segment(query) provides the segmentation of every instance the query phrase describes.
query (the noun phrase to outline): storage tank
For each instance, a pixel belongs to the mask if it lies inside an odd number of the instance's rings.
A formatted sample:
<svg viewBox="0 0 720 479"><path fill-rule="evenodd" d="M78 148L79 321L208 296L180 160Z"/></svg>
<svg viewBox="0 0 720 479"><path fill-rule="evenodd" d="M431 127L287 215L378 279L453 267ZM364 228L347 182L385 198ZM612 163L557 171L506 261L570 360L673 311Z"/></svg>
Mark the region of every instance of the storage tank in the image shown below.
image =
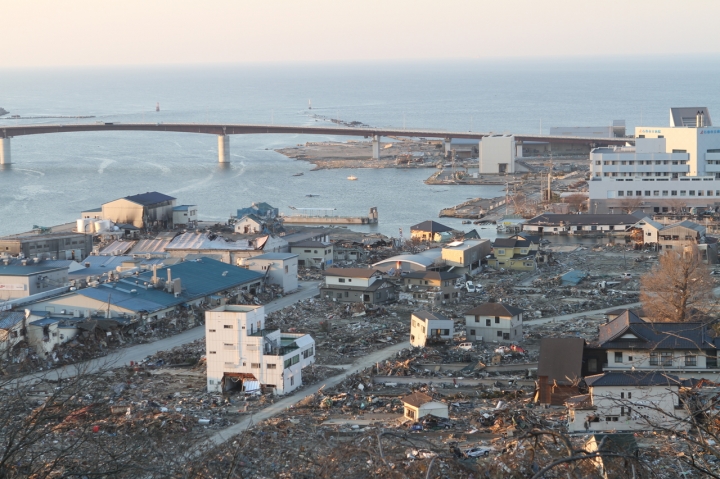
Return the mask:
<svg viewBox="0 0 720 479"><path fill-rule="evenodd" d="M101 233L103 230L103 221L101 220L94 222L94 232L97 233Z"/></svg>
<svg viewBox="0 0 720 479"><path fill-rule="evenodd" d="M107 232L112 231L112 221L110 220L104 219L106 220L101 220L100 222L102 226L102 230L100 231Z"/></svg>
<svg viewBox="0 0 720 479"><path fill-rule="evenodd" d="M91 228L87 228L88 225L92 224L92 219L86 218L82 218L84 219L78 219L77 222L77 232L82 233L92 233L92 226Z"/></svg>

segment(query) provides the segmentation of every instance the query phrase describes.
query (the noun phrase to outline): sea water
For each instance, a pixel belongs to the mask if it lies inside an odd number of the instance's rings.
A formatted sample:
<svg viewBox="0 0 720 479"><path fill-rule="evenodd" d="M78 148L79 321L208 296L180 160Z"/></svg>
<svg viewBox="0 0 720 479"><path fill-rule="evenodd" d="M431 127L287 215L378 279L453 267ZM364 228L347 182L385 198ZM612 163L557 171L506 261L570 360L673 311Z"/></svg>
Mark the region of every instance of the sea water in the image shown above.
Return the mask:
<svg viewBox="0 0 720 479"><path fill-rule="evenodd" d="M626 120L629 133L635 125L667 126L670 106L705 106L720 116L720 94L716 86L720 67L717 58L684 58L422 62L200 66L0 70L0 106L21 116L95 116L91 119L51 119L17 120L0 117L0 127L30 123L137 122L190 122L322 125L312 114L381 127L411 127L460 131L548 134L550 126L604 126L616 119ZM335 208L338 215L365 215L371 206L379 207L379 225L351 227L357 230L378 232L397 237L401 228L407 236L410 225L437 218L439 210L472 198L502 196L502 186L426 185L422 182L435 170L358 169L310 171L313 165L284 157L272 150L312 141L348 139L343 137L286 135L232 135L230 165L217 164L217 140L214 135L131 131L125 132L84 132L23 136L11 139L13 165L0 172L0 235L24 231L35 225L45 226L75 221L83 210L126 196L155 190L176 197L178 204L196 204L203 220L223 221L254 201L266 201L289 215L294 207ZM459 220L441 219L444 224L468 230ZM494 229L483 229L481 235L494 238ZM358 181L346 180L351 173Z"/></svg>

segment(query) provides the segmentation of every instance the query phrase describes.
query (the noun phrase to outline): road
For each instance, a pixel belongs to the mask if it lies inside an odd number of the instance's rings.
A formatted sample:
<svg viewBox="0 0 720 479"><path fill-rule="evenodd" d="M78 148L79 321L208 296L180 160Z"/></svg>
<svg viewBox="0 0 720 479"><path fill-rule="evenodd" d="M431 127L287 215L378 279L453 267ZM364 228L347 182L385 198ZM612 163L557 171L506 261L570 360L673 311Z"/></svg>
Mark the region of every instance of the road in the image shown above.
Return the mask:
<svg viewBox="0 0 720 479"><path fill-rule="evenodd" d="M604 315L608 311L620 309L632 309L641 307L642 303L638 302L629 304L607 307L601 309L581 312L564 315L554 316L554 317L523 321L523 325L531 325L544 324L554 322L560 322L582 316Z"/></svg>
<svg viewBox="0 0 720 479"><path fill-rule="evenodd" d="M432 383L435 386L446 385L451 387L455 385L452 377L418 377L396 376L373 376L373 383L383 384L392 383L407 385L412 384L428 384ZM509 386L509 382L508 378L469 378L459 379L455 378L458 388L473 387L480 385L490 386L498 382ZM514 380L513 384L521 386L533 386L536 382L531 379Z"/></svg>
<svg viewBox="0 0 720 479"><path fill-rule="evenodd" d="M279 414L303 399L315 393L323 387L329 389L337 385L349 376L374 365L378 362L394 356L399 351L411 347L409 341L390 346L372 353L355 361L345 373L328 379L323 383L319 383L296 393L283 398L263 409L249 416L240 422L223 430L208 438L204 445L217 446L229 440L248 429L253 425Z"/></svg>
<svg viewBox="0 0 720 479"><path fill-rule="evenodd" d="M43 379L56 380L61 377L65 378L72 377L80 373L92 373L102 369L108 369L125 365L133 361L137 362L160 351L170 350L175 347L192 342L205 336L205 326L199 326L173 336L149 343L142 344L118 350L104 357L51 370L30 374L16 379L10 382L10 385ZM299 291L270 302L265 305L265 312L268 313L276 311L318 294L319 281L301 282Z"/></svg>

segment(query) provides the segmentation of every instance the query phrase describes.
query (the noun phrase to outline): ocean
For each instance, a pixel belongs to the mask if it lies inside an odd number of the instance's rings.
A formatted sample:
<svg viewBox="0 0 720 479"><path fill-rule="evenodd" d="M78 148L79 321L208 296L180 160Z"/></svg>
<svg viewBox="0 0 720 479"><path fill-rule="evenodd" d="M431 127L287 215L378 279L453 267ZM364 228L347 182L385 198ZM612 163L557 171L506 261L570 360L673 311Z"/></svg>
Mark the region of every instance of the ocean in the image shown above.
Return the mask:
<svg viewBox="0 0 720 479"><path fill-rule="evenodd" d="M378 127L416 127L487 132L548 133L550 126L607 126L615 119L625 119L630 132L636 125L667 126L670 106L705 106L720 115L720 93L716 87L720 65L716 58L654 58L579 60L387 62L372 63L197 66L0 70L0 106L14 114L25 116L96 116L91 119L54 119L14 120L0 116L0 126L30 123L123 122L213 122L305 125L318 124L308 113L308 101L312 101L312 113ZM411 225L437 217L439 210L473 197L502 196L502 186L430 186L422 183L434 170L359 169L310 171L313 165L284 157L272 150L312 141L337 140L343 137L284 135L236 135L231 137L231 165L224 167L217 164L217 138L213 135L143 132L88 132L22 136L11 140L13 165L0 173L0 236L76 220L81 211L127 195L156 190L177 197L177 204L196 204L202 220L223 221L253 201L266 201L290 215L292 207L336 208L338 215L360 215L377 205L381 223L371 226L352 226L359 231L376 231L396 238L401 228L406 236ZM469 230L457 220L441 219L443 224ZM496 235L491 228L479 232L490 239ZM349 174L359 177L357 182L346 181Z"/></svg>

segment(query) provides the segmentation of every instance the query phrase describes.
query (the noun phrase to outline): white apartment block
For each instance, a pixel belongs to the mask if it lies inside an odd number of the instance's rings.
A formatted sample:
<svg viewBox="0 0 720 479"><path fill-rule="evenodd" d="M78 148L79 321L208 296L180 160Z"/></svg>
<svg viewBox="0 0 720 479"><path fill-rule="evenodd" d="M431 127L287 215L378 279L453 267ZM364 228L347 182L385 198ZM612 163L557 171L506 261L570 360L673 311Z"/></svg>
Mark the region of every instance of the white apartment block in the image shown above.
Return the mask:
<svg viewBox="0 0 720 479"><path fill-rule="evenodd" d="M207 375L207 392L221 392L240 387L244 392L252 392L260 386L273 388L277 394L285 394L302 386L302 369L315 362L315 341L310 335L286 333L276 330L265 329L265 315L263 306L235 305L227 305L205 312Z"/></svg>
<svg viewBox="0 0 720 479"><path fill-rule="evenodd" d="M630 207L650 213L670 212L680 205L687 208L698 207L715 207L720 199L720 128L713 127L707 108L670 108L670 127L635 127L635 146L595 148L590 155L591 164L589 187L590 213L611 213Z"/></svg>

